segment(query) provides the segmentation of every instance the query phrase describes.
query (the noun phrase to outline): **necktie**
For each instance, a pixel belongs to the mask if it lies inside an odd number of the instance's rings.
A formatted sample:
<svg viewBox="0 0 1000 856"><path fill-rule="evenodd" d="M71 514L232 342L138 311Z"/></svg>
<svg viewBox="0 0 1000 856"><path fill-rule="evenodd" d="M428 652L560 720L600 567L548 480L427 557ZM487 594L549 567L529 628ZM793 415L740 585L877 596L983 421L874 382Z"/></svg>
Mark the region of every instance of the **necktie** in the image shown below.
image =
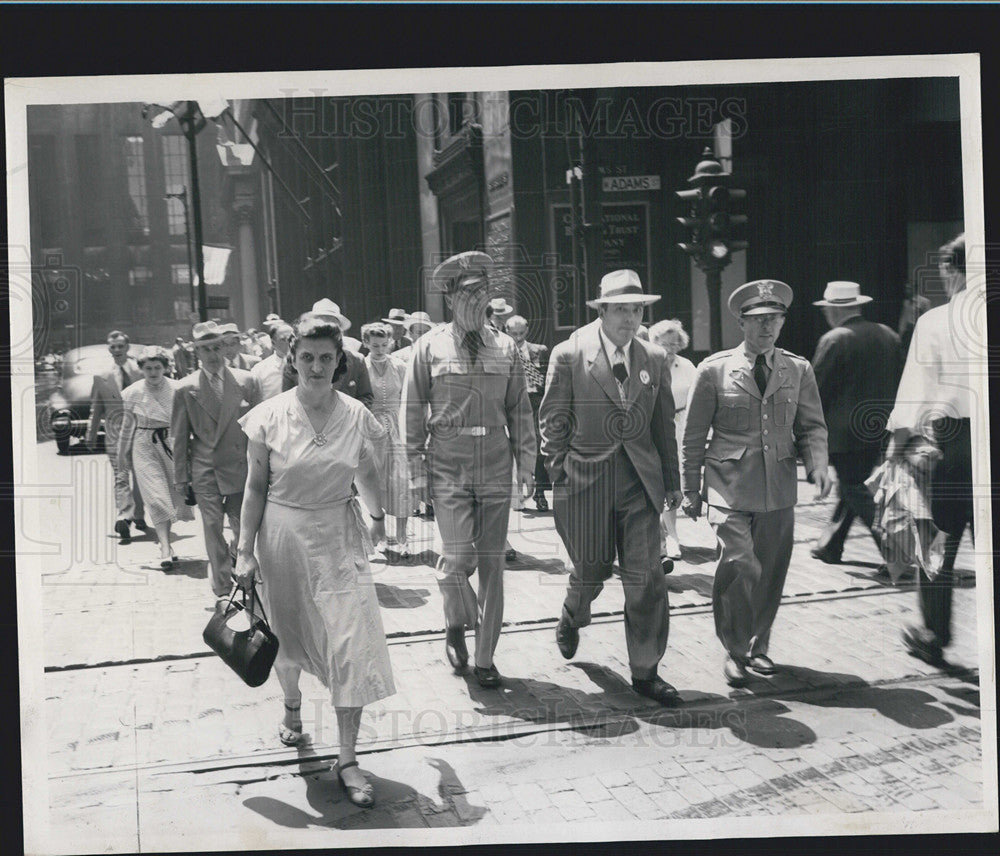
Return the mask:
<svg viewBox="0 0 1000 856"><path fill-rule="evenodd" d="M614 352L613 359L612 372L614 376L619 390L621 400L623 407L627 402L627 397L626 384L628 380L628 371L625 365L624 358L624 353L619 346Z"/></svg>
<svg viewBox="0 0 1000 856"><path fill-rule="evenodd" d="M470 354L471 358L471 364L474 365L478 356L480 346L482 342L480 335L478 331L470 331L465 333L463 340L463 344Z"/></svg>
<svg viewBox="0 0 1000 856"><path fill-rule="evenodd" d="M130 384L130 379L126 370L123 365L120 369L121 375L122 391Z"/></svg>
<svg viewBox="0 0 1000 856"><path fill-rule="evenodd" d="M537 392L542 390L544 386L544 380L539 369L532 363L529 356L526 356L522 350L518 349L517 354L522 364L525 375L526 383L529 392Z"/></svg>
<svg viewBox="0 0 1000 856"><path fill-rule="evenodd" d="M211 387L217 398L221 401L223 393L223 383L221 373L210 373L209 378Z"/></svg>
<svg viewBox="0 0 1000 856"><path fill-rule="evenodd" d="M766 361L764 354L758 354L755 361L753 371L754 377L762 397L767 387L768 377Z"/></svg>

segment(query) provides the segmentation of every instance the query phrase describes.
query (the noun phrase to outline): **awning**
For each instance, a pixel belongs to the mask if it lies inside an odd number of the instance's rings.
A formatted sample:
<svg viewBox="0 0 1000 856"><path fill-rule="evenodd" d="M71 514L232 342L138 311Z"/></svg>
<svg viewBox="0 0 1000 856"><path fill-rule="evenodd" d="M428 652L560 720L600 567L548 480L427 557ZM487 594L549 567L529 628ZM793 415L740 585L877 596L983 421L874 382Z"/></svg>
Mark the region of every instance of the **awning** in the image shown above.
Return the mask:
<svg viewBox="0 0 1000 856"><path fill-rule="evenodd" d="M208 245L203 245L203 254L206 285L222 285L225 279L228 260L232 251L232 247L224 247ZM195 278L197 285L197 274Z"/></svg>

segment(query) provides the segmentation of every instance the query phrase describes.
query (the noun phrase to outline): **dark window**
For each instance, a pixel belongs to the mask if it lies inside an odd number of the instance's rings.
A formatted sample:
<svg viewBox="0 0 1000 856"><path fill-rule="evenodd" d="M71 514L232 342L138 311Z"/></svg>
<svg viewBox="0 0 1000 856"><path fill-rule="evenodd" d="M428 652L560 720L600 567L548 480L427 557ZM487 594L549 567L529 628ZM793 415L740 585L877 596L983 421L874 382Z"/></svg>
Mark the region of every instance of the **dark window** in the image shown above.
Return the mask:
<svg viewBox="0 0 1000 856"><path fill-rule="evenodd" d="M448 93L449 130L450 134L454 136L461 130L464 118L465 93Z"/></svg>
<svg viewBox="0 0 1000 856"><path fill-rule="evenodd" d="M149 235L149 228L146 186L146 170L142 136L129 136L124 138L123 145L128 187L128 204L126 218L126 231L130 242L140 241Z"/></svg>
<svg viewBox="0 0 1000 856"><path fill-rule="evenodd" d="M187 142L183 136L177 135L162 136L165 194L179 194L186 193L188 178ZM169 234L173 237L182 237L186 236L185 223L184 204L179 198L168 198L167 203Z"/></svg>
<svg viewBox="0 0 1000 856"><path fill-rule="evenodd" d="M59 215L59 182L54 137L50 135L31 135L29 143L29 174L30 202L33 225L37 232L32 236L35 247L53 247L62 243L59 233L60 220Z"/></svg>
<svg viewBox="0 0 1000 856"><path fill-rule="evenodd" d="M106 245L107 241L106 233L107 207L105 193L103 164L99 150L99 137L95 134L80 134L75 136L75 146L77 177L80 204L79 215L82 242L85 247L97 247Z"/></svg>

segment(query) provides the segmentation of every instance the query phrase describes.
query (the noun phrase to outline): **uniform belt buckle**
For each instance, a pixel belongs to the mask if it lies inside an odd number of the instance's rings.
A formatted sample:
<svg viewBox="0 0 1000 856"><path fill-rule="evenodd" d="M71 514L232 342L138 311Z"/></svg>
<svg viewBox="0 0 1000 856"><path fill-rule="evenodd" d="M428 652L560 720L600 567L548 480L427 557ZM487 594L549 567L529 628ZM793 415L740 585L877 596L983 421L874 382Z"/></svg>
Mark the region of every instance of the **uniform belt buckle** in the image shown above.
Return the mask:
<svg viewBox="0 0 1000 856"><path fill-rule="evenodd" d="M482 437L486 436L487 432L486 427L480 426L476 426L474 427L470 427L465 429L467 433L471 436Z"/></svg>

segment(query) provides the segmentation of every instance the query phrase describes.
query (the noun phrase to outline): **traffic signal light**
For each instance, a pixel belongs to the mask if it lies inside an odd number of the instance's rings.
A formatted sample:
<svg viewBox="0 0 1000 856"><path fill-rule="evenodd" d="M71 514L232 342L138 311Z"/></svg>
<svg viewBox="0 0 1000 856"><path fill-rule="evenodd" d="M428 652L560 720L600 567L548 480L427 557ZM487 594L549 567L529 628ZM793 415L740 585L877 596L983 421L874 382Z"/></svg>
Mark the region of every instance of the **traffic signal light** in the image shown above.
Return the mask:
<svg viewBox="0 0 1000 856"><path fill-rule="evenodd" d="M693 176L688 179L689 183L695 185L692 189L676 191L676 195L690 204L690 216L676 219L690 231L691 240L677 245L686 253L692 256L699 267L723 267L730 262L732 253L744 250L748 244L738 233L747 220L746 215L733 213L734 203L746 198L746 190L731 187L732 175L723 171L721 164L712 157L711 150L706 148Z"/></svg>

